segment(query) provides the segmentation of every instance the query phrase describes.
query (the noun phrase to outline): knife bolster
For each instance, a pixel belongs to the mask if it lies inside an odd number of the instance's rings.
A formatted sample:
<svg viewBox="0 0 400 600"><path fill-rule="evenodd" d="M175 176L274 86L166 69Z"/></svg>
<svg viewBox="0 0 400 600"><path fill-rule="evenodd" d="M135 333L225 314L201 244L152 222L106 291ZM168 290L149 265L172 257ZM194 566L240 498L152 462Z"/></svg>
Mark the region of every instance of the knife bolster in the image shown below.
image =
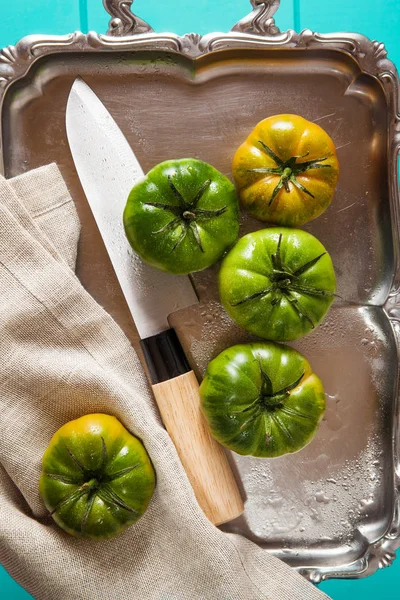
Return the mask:
<svg viewBox="0 0 400 600"><path fill-rule="evenodd" d="M175 329L171 328L158 334L141 340L141 346L149 371L152 383L157 384L190 372L191 368L188 362L176 333Z"/></svg>

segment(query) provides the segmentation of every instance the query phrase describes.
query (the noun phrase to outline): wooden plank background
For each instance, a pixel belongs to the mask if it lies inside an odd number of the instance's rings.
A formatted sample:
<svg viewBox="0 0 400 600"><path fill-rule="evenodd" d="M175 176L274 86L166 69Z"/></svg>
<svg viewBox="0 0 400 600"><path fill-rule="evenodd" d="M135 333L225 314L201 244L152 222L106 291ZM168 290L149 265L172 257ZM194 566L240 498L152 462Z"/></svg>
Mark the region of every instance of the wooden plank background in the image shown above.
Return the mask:
<svg viewBox="0 0 400 600"><path fill-rule="evenodd" d="M398 39L400 28L400 0L326 0L281 0L281 5L276 16L276 22L281 30L292 29L299 31L306 28L323 33L338 31L356 31L385 43L390 58L400 66L400 46ZM64 34L77 30L85 32L92 30L106 32L109 17L103 8L101 0L30 0L23 2L0 0L1 17L0 26L0 48L15 43L22 37L31 33ZM170 31L180 34L195 32L202 34L212 31L227 31L240 19L250 11L250 3L246 0L162 0L135 0L133 9L136 14L150 23L156 31ZM324 582L320 587L335 600L400 600L400 564L395 562L391 568L381 571L369 578L354 581L350 580ZM28 600L32 598L0 567L0 596L2 600Z"/></svg>

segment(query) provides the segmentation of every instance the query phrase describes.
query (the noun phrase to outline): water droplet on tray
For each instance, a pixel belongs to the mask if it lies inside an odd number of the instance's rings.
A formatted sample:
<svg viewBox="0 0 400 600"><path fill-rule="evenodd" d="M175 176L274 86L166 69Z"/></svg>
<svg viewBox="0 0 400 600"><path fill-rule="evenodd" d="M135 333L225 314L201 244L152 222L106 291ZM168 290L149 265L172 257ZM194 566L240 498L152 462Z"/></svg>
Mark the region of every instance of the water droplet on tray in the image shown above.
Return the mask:
<svg viewBox="0 0 400 600"><path fill-rule="evenodd" d="M315 494L315 498L318 503L320 503L329 504L330 500L328 496L327 497L323 491L320 491Z"/></svg>

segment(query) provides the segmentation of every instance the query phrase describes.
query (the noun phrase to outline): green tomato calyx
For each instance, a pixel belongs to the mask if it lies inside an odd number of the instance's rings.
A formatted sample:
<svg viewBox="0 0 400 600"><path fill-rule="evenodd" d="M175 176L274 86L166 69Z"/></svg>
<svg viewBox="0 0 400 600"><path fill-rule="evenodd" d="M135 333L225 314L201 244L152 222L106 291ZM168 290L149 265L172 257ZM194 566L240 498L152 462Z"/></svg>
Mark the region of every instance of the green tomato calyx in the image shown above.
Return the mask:
<svg viewBox="0 0 400 600"><path fill-rule="evenodd" d="M169 186L178 203L176 204L171 204L155 202L147 202L144 204L172 213L174 218L160 229L152 232L153 236L177 229L180 226L180 233L171 250L171 254L182 242L190 230L200 250L204 252L197 220L203 220L217 217L225 213L227 209L226 205L218 209L206 209L198 208L198 203L211 184L211 179L206 179L191 201L187 201L175 185L170 175L168 175L168 180Z"/></svg>
<svg viewBox="0 0 400 600"><path fill-rule="evenodd" d="M263 369L260 359L259 361L261 377L261 388L258 400L263 409L267 411L274 411L283 408L284 402L289 395L291 390L298 386L304 375L304 371L301 375L295 382L286 387L275 392L273 391L272 382L268 375Z"/></svg>
<svg viewBox="0 0 400 600"><path fill-rule="evenodd" d="M323 157L308 161L298 163L297 159L305 158L309 153L290 157L287 161L284 161L269 147L261 140L258 141L267 155L276 163L277 167L271 168L266 167L260 168L248 169L249 172L272 174L281 176L278 183L274 189L267 205L270 206L282 188L283 186L288 194L290 190L289 182L306 194L313 198L313 194L297 180L297 176L311 169L331 168L331 165L323 165L322 162L326 161L328 157Z"/></svg>
<svg viewBox="0 0 400 600"><path fill-rule="evenodd" d="M280 303L283 297L288 300L300 319L305 318L315 329L315 325L312 319L300 302L298 296L300 294L321 297L335 297L338 295L326 290L311 287L303 284L299 281L299 277L317 263L327 252L324 252L307 262L295 271L293 271L282 261L281 250L282 233L280 233L276 251L271 257L273 268L272 272L268 277L271 283L268 287L263 289L248 296L238 302L231 304L231 306L235 307L258 298L269 296L272 305L274 306Z"/></svg>
<svg viewBox="0 0 400 600"><path fill-rule="evenodd" d="M68 493L61 499L50 513L52 515L67 506L75 503L85 496L85 506L81 524L81 533L84 533L89 516L94 503L97 497L107 504L134 513L138 512L126 504L122 498L114 491L110 484L114 481L138 467L139 463L133 465L120 470L111 474L107 472L108 454L105 442L103 437L101 437L102 450L101 463L97 469L87 469L68 447L66 448L68 453L72 460L78 468L79 472L76 476L72 477L54 473L46 473L47 477L76 487L73 491Z"/></svg>
<svg viewBox="0 0 400 600"><path fill-rule="evenodd" d="M289 385L279 390L274 392L271 379L263 368L260 357L258 357L261 379L259 394L255 400L248 406L240 411L236 411L236 414L241 414L247 412L252 412L251 416L240 426L240 431L259 418L263 419L266 432L266 446L270 442L272 429L273 424L285 434L285 436L293 441L291 433L281 419L279 413L306 419L310 419L310 417L292 408L285 407L285 403L294 389L298 387L306 373L303 372L298 379Z"/></svg>

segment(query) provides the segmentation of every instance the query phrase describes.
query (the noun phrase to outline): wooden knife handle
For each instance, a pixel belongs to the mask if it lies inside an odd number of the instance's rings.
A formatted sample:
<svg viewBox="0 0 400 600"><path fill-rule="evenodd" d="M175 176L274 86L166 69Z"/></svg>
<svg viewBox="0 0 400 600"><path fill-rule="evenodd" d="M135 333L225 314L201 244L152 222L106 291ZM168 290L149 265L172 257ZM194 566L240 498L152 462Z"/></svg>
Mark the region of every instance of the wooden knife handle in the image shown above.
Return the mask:
<svg viewBox="0 0 400 600"><path fill-rule="evenodd" d="M152 385L154 394L165 426L177 450L178 454L192 486L198 502L207 517L213 524L218 525L234 519L244 512L244 507L242 499L227 458L222 448L211 436L200 406L199 384L193 370L177 377Z"/></svg>

